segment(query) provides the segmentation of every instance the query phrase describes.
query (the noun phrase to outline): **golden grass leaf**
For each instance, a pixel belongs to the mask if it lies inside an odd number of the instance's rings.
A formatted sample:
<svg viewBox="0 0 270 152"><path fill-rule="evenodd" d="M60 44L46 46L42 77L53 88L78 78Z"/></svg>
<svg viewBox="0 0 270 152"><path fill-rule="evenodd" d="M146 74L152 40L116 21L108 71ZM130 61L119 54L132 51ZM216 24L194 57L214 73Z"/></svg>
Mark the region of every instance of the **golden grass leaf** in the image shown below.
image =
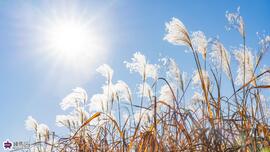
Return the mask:
<svg viewBox="0 0 270 152"><path fill-rule="evenodd" d="M87 125L88 124L94 119L100 116L101 112L97 112L87 120L85 121L81 127L81 128Z"/></svg>

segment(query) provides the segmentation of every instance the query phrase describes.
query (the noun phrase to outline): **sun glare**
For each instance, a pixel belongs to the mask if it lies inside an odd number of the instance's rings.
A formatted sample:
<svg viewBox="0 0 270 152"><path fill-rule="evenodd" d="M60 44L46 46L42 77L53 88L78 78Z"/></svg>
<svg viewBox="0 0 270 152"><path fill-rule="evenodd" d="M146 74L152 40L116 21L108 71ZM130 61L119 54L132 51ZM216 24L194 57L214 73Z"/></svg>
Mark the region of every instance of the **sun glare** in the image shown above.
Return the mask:
<svg viewBox="0 0 270 152"><path fill-rule="evenodd" d="M35 59L37 63L40 63L40 67L44 67L48 68L48 78L57 77L56 79L66 83L70 81L83 82L87 82L93 75L96 67L106 61L109 56L110 51L109 51L111 33L109 28L111 23L109 19L103 20L104 9L97 13L86 7L77 5L77 1L71 1L67 4L66 1L58 1L52 4L45 2L44 7L33 10L33 18L21 22L28 29L22 34L27 36L25 40L29 46L28 52Z"/></svg>
<svg viewBox="0 0 270 152"><path fill-rule="evenodd" d="M80 70L83 68L87 68L91 64L98 59L97 56L102 56L104 52L104 44L100 36L95 29L95 27L91 27L86 21L72 18L64 20L58 17L55 21L51 20L45 28L45 44L47 52L51 54L51 55L58 63L63 64L69 68L73 67Z"/></svg>
<svg viewBox="0 0 270 152"><path fill-rule="evenodd" d="M58 25L57 25L48 31L50 31L49 35L52 47L53 47L59 51L63 52L64 53L71 54L73 55L77 53L75 52L80 52L83 48L87 46L87 36L87 29L86 29L80 25L76 25L75 23L62 23Z"/></svg>
<svg viewBox="0 0 270 152"><path fill-rule="evenodd" d="M50 49L52 51L59 57L66 60L66 62L72 62L83 56L87 51L91 51L92 50L87 50L91 44L91 39L89 31L91 29L88 29L79 23L78 23L71 21L57 21L59 22L53 24L49 27L47 29L46 38L47 42L46 42Z"/></svg>

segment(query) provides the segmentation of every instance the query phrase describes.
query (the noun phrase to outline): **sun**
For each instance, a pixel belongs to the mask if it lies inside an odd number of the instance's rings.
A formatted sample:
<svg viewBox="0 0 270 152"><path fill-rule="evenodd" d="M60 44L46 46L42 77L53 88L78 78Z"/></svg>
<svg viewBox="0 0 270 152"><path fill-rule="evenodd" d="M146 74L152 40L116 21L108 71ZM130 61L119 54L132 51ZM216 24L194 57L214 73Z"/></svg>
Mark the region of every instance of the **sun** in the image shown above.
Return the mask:
<svg viewBox="0 0 270 152"><path fill-rule="evenodd" d="M77 54L82 53L81 51L85 48L86 48L88 44L88 40L90 39L90 36L88 36L88 31L86 28L79 24L71 22L64 22L57 24L52 27L47 31L49 31L48 36L49 43L53 48L62 53L73 56Z"/></svg>
<svg viewBox="0 0 270 152"><path fill-rule="evenodd" d="M79 6L66 4L65 8L57 5L47 9L49 11L37 11L36 14L35 22L29 22L28 26L31 27L32 32L30 37L31 51L29 51L36 59L40 66L48 68L48 79L53 79L56 77L63 82L71 81L82 82L87 82L95 74L93 72L98 65L104 63L109 58L111 51L109 52L111 35L110 30L108 30L109 21L101 19L97 14L93 14L90 10L83 8L79 8Z"/></svg>
<svg viewBox="0 0 270 152"><path fill-rule="evenodd" d="M103 42L103 38L101 38L101 34L97 32L96 27L92 25L86 20L82 18L76 17L66 17L64 18L58 17L51 19L43 27L43 32L42 36L44 40L43 45L44 45L46 54L49 54L50 58L52 58L57 65L61 65L67 68L71 69L80 70L84 70L90 67L96 61L102 56L104 55L105 51L105 43Z"/></svg>
<svg viewBox="0 0 270 152"><path fill-rule="evenodd" d="M72 20L63 20L59 19L56 21L51 23L46 29L45 38L45 42L48 47L49 51L62 60L66 60L63 62L67 64L72 64L78 60L82 60L82 58L85 58L85 55L89 56L91 51L91 54L94 54L93 49L95 44L94 39L95 35L91 34L90 27L78 21Z"/></svg>

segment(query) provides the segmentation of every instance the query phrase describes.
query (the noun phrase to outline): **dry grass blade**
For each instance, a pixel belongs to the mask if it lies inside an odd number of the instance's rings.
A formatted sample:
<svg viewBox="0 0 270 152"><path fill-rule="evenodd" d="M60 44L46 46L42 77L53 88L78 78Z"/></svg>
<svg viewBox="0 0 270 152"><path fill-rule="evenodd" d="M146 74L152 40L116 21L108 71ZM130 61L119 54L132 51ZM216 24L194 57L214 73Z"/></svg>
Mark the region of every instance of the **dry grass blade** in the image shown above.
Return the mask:
<svg viewBox="0 0 270 152"><path fill-rule="evenodd" d="M82 128L88 124L94 119L100 116L101 114L101 112L98 112L96 113L83 123L83 125L79 128Z"/></svg>
<svg viewBox="0 0 270 152"><path fill-rule="evenodd" d="M264 88L265 89L270 88L270 85L262 85L253 87L254 88Z"/></svg>

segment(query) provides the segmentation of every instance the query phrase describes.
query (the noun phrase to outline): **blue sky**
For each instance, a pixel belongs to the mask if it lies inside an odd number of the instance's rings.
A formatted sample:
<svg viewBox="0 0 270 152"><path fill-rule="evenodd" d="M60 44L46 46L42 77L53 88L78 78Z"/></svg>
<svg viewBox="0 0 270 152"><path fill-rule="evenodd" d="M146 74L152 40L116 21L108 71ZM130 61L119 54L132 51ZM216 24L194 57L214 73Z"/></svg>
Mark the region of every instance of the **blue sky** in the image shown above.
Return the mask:
<svg viewBox="0 0 270 152"><path fill-rule="evenodd" d="M140 51L147 56L151 63L156 63L160 54L175 58L181 69L190 73L194 70L192 54L182 52L187 48L174 46L163 40L165 32L165 22L169 21L172 17L177 17L183 22L190 31L202 30L208 37L214 37L218 36L228 49L234 46L238 46L241 41L239 34L235 31L229 32L225 30L226 21L225 14L226 11L236 11L237 6L241 7L240 11L245 21L247 34L247 45L251 47L256 51L258 39L255 32L264 32L269 35L270 27L270 4L268 0L256 1L192 1L125 1L121 0L117 1L105 0L101 1L30 1L0 1L0 100L1 104L0 109L0 121L1 119L0 140L2 141L6 139L17 140L27 140L32 137L30 132L25 130L24 121L30 114L39 121L48 124L51 129L59 131L55 124L55 115L64 113L59 106L59 102L74 88L78 86L85 88L90 96L101 91L100 88L104 80L95 71L96 67L104 63L111 65L115 72L114 76L114 80L118 80L122 79L135 88L135 82L139 80L139 76L134 74L130 76L123 63L124 60L129 60L134 52ZM91 21L91 27L99 32L97 37L101 37L106 48L106 55L95 57L96 61L84 71L74 71L68 67L64 67L56 64L49 54L41 50L44 45L42 39L42 35L37 35L38 29L42 24L43 19L51 17L52 12L57 16L68 15L71 9L77 15L83 17ZM264 64L269 64L269 54L265 57Z"/></svg>

